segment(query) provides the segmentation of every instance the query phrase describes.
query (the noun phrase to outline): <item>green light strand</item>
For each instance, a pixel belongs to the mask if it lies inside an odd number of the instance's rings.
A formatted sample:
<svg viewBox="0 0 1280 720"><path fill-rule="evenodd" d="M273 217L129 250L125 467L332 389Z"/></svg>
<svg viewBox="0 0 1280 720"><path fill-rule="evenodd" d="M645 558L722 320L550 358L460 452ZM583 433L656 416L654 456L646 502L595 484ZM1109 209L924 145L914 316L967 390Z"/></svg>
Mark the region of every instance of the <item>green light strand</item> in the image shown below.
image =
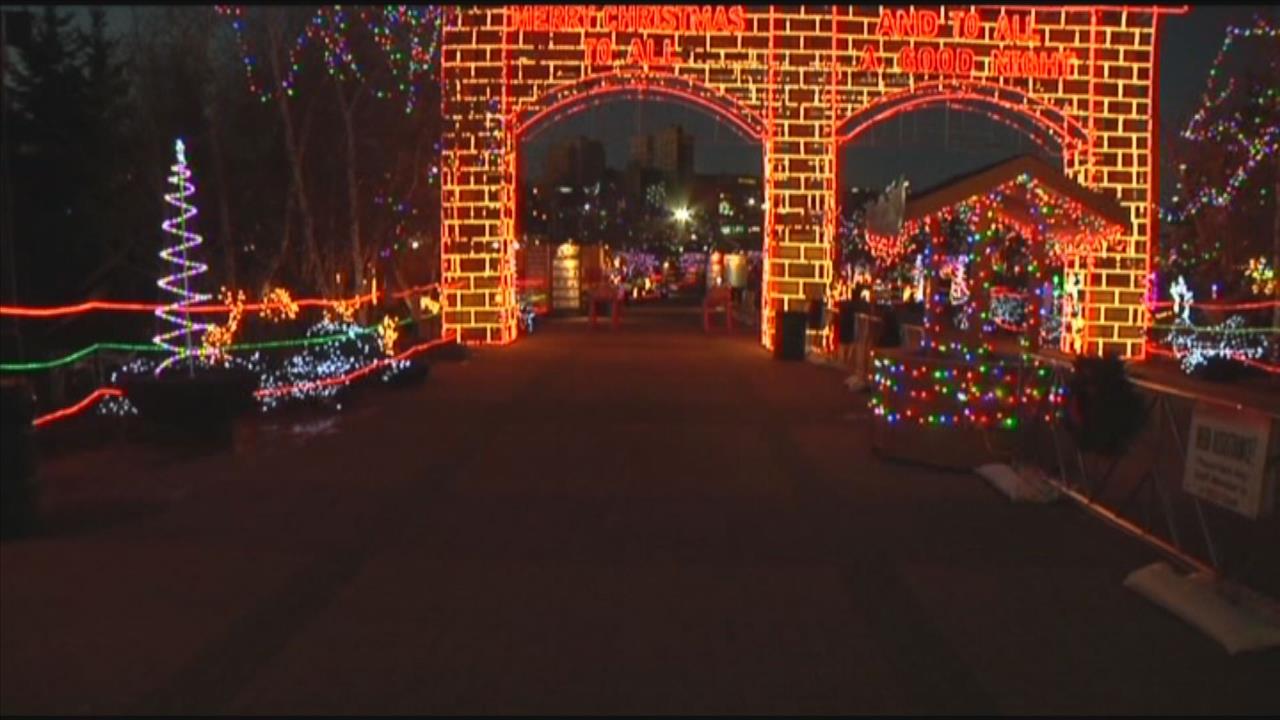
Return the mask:
<svg viewBox="0 0 1280 720"><path fill-rule="evenodd" d="M89 355L104 350L111 350L131 352L167 352L165 348L153 344L102 342L84 348L63 357L51 360L22 363L0 363L0 373L27 373L53 369L73 363ZM350 337L346 332L322 337L235 344L229 346L230 351L247 351L311 346L344 339ZM397 322L397 328L412 323L412 318L404 318ZM357 331L361 334L368 334L376 332L376 328L361 328Z"/></svg>

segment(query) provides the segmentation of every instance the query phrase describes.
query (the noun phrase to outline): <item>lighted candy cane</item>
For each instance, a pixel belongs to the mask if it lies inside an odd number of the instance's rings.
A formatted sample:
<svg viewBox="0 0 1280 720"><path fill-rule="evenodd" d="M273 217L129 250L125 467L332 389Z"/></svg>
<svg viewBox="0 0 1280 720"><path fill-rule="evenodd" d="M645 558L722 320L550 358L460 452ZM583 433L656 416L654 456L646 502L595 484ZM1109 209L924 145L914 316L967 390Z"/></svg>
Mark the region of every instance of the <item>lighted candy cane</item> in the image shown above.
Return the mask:
<svg viewBox="0 0 1280 720"><path fill-rule="evenodd" d="M187 221L199 213L195 206L184 201L196 191L190 180L191 174L186 161L184 143L179 139L175 143L177 161L171 168L172 174L167 178L177 191L165 195L165 201L178 210L175 216L162 222L163 231L181 238L181 243L161 250L160 256L167 261L181 267L181 271L162 278L156 283L160 288L180 297L177 301L155 311L157 317L179 326L174 330L156 335L152 341L174 353L158 365L155 371L157 376L170 365L199 354L200 350L193 346L197 330L201 335L214 325L207 323L192 322L188 306L210 300L212 295L190 291L190 278L207 271L207 264L187 260L187 251L203 243L202 236L187 230ZM184 345L175 345L170 341L179 336L184 336ZM188 368L194 373L194 359Z"/></svg>

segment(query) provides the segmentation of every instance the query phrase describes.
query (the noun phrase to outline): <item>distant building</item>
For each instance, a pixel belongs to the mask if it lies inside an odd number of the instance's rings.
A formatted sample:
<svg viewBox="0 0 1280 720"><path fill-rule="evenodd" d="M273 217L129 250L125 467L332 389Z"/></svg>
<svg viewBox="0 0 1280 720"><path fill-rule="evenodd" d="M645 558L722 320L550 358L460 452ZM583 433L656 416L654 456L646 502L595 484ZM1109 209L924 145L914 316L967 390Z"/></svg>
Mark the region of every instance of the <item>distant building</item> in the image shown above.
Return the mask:
<svg viewBox="0 0 1280 720"><path fill-rule="evenodd" d="M631 141L630 164L643 170L656 170L666 175L677 184L685 184L691 179L693 171L694 147L694 138L679 125L675 125L655 133L633 137Z"/></svg>
<svg viewBox="0 0 1280 720"><path fill-rule="evenodd" d="M543 177L544 184L555 185L567 185L577 188L598 184L603 179L605 168L605 152L603 143L584 137L554 143L549 149L546 168Z"/></svg>

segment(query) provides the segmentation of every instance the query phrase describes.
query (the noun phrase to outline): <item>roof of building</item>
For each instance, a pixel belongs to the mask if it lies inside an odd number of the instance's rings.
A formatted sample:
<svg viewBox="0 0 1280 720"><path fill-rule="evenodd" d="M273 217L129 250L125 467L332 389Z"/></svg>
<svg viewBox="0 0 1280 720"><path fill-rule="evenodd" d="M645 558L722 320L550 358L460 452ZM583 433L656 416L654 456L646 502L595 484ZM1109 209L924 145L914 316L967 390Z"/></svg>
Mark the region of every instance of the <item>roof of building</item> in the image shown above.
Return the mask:
<svg viewBox="0 0 1280 720"><path fill-rule="evenodd" d="M1098 218L1127 230L1129 226L1129 214L1114 198L1081 186L1045 160L1033 155L1020 155L953 178L910 197L905 206L903 220L910 221L930 216L946 208L985 194L1028 173L1037 184L1064 197L1078 202Z"/></svg>

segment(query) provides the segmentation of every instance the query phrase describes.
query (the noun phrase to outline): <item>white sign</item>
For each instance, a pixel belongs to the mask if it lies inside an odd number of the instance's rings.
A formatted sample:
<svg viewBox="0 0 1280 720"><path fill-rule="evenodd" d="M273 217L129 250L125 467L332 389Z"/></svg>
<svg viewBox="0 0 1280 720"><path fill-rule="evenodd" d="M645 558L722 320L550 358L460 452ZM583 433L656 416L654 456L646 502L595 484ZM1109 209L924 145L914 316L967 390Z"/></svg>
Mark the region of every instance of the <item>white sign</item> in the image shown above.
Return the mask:
<svg viewBox="0 0 1280 720"><path fill-rule="evenodd" d="M1190 494L1255 519L1270 512L1275 472L1265 477L1270 429L1270 419L1264 415L1198 403L1192 415L1184 478L1184 489Z"/></svg>

